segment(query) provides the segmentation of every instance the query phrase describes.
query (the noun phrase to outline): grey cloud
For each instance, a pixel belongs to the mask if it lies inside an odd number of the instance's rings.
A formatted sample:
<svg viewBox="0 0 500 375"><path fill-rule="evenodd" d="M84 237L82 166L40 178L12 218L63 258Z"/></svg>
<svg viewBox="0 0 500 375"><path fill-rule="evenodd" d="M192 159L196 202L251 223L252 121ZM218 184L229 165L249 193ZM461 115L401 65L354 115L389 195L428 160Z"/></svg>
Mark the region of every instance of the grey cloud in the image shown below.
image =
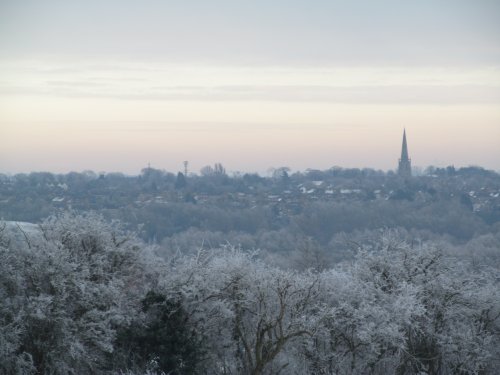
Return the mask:
<svg viewBox="0 0 500 375"><path fill-rule="evenodd" d="M44 82L49 86L58 87L104 87L109 85L102 81L101 82L93 80L89 81L71 81L55 80L51 80L53 81L48 81Z"/></svg>
<svg viewBox="0 0 500 375"><path fill-rule="evenodd" d="M331 62L358 65L394 64L398 63L410 65L498 65L500 61L500 24L498 17L500 6L498 1L432 0L410 1L381 0L377 1L316 1L313 6L310 1L195 2L146 1L136 2L119 0L78 2L72 1L43 2L30 0L11 2L10 6L3 6L0 16L0 57L67 56L79 58L94 56L109 58L136 58L150 61L160 59L182 62L201 61L266 64L270 63L314 65Z"/></svg>
<svg viewBox="0 0 500 375"><path fill-rule="evenodd" d="M309 85L252 85L200 86L142 86L132 89L123 89L103 82L59 80L55 81L47 81L45 86L37 89L12 85L0 87L0 95L21 95L25 94L46 95L58 97L81 98L102 98L132 100L198 101L265 101L288 102L316 102L362 104L476 104L480 103L497 104L500 100L500 87L496 86L474 85L459 85L373 86L346 87Z"/></svg>

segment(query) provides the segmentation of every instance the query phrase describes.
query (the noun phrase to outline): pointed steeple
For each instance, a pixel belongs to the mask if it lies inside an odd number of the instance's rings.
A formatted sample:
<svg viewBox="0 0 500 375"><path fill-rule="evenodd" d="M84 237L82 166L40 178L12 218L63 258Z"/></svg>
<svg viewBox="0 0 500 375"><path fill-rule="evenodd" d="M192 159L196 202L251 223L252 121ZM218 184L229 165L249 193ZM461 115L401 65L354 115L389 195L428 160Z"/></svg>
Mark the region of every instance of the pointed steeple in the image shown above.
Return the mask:
<svg viewBox="0 0 500 375"><path fill-rule="evenodd" d="M406 136L406 131L404 128L403 139L402 144L401 157L399 160L398 173L400 176L407 177L411 177L411 159L409 158L408 151Z"/></svg>
<svg viewBox="0 0 500 375"><path fill-rule="evenodd" d="M406 130L404 129L402 145L401 160L407 160L409 159L408 154L407 142L406 137Z"/></svg>

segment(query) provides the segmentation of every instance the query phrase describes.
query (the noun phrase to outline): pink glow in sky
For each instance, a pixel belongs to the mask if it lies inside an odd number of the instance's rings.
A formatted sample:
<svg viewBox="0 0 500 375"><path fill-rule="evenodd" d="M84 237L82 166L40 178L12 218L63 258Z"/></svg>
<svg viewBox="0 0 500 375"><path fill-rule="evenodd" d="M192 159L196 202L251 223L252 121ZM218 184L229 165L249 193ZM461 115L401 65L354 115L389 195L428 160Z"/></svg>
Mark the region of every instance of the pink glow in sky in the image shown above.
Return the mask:
<svg viewBox="0 0 500 375"><path fill-rule="evenodd" d="M294 169L324 169L335 166L395 169L403 128L407 129L410 155L415 166L477 165L500 171L500 4L489 0L474 1L368 2L302 1L272 2L186 1L175 4L150 0L142 2L116 1L28 1L3 1L0 5L0 173L39 171L67 172L72 170L119 171L135 174L149 162L153 167L176 171L182 169L182 161L189 160L192 170L221 161L229 171L265 171L270 167L288 166Z"/></svg>

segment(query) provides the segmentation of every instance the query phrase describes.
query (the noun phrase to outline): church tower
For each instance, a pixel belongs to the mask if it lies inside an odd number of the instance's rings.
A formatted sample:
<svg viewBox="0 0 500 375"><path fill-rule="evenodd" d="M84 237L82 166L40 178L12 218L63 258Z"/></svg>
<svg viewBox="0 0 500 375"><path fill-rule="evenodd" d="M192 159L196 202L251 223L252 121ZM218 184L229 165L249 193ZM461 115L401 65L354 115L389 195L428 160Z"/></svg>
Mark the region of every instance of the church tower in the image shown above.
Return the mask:
<svg viewBox="0 0 500 375"><path fill-rule="evenodd" d="M399 158L398 175L399 175L403 177L411 177L411 159L409 159L408 152L406 136L406 132L404 129L403 138L401 156L400 160Z"/></svg>

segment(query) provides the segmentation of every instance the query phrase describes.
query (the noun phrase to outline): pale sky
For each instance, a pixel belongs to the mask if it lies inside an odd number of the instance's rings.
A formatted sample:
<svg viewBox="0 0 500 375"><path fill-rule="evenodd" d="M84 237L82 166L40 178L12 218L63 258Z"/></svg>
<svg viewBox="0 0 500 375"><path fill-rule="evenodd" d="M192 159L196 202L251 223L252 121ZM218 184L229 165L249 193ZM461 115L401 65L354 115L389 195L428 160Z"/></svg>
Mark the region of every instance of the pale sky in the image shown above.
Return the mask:
<svg viewBox="0 0 500 375"><path fill-rule="evenodd" d="M288 166L294 170L325 169L334 166L395 169L400 151L402 131L407 130L410 156L415 166L477 165L500 171L500 0L350 1L193 1L1 0L0 5L0 173L40 171L67 172L72 170L119 171L136 175L147 164L174 172L182 169L182 161L189 160L192 171L219 161L230 171L264 172L270 167Z"/></svg>

